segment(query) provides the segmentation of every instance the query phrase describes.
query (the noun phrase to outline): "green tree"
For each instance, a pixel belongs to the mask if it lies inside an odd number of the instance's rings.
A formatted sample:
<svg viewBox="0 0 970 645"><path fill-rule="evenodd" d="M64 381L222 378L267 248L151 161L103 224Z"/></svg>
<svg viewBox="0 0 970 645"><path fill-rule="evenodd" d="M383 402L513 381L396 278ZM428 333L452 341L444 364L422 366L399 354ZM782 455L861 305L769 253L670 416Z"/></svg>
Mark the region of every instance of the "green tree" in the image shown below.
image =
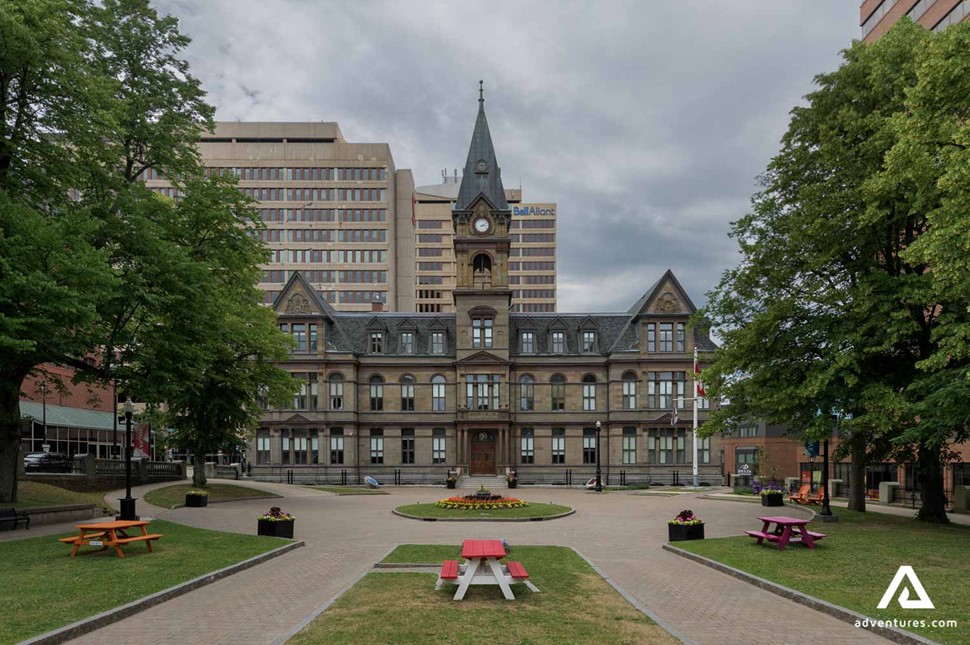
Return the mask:
<svg viewBox="0 0 970 645"><path fill-rule="evenodd" d="M889 183L884 173L887 154L900 139L898 116L905 111L907 91L916 84L917 60L933 35L905 19L873 45L857 43L843 52L844 62L837 71L816 77L817 90L808 96L808 106L795 108L779 154L772 161L762 179L763 189L753 200L753 211L732 226L744 259L738 267L726 272L701 315L709 317L719 328L724 341L706 375L714 395L728 398L731 404L712 414L707 433L728 429L741 420L753 417L790 425L808 438L828 438L840 416L841 449L852 456L850 507L864 511L864 468L868 462L913 448L925 459L939 458L939 445L912 441L911 428L928 424L927 391L916 386L925 375L919 366L934 353L937 304L925 262L905 252L929 228L925 210L912 203L914 184L904 179ZM942 508L931 498L921 512L921 519L946 521Z"/></svg>

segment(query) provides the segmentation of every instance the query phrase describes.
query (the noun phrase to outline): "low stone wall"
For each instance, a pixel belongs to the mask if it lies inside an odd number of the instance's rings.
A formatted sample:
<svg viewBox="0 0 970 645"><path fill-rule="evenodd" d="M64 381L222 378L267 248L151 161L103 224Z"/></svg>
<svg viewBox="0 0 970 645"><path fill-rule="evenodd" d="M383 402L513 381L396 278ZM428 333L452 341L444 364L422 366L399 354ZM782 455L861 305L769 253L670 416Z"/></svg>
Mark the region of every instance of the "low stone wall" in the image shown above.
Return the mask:
<svg viewBox="0 0 970 645"><path fill-rule="evenodd" d="M70 505L30 508L21 510L30 517L31 526L65 523L92 519L101 516L100 512L94 504L79 504L77 505Z"/></svg>

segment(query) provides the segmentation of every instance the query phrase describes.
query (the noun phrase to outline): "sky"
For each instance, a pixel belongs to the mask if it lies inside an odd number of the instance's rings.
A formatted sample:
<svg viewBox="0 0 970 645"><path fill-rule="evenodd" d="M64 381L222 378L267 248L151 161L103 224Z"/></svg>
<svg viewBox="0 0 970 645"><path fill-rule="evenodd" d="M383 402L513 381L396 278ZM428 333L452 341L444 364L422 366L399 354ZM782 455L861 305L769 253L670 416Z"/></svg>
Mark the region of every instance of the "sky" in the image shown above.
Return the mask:
<svg viewBox="0 0 970 645"><path fill-rule="evenodd" d="M389 143L396 167L411 169L417 185L441 183L441 171L463 168L477 111L478 81L484 80L486 112L505 187L522 187L524 202L556 202L558 225L558 307L561 312L626 311L669 267L698 307L738 258L737 241L729 237L731 223L747 213L760 174L778 149L791 112L813 88L813 76L838 68L841 50L860 37L858 0L608 0L604 1L306 0L152 0L159 12L175 15L192 42L184 54L215 108L217 121L337 121L347 141Z"/></svg>

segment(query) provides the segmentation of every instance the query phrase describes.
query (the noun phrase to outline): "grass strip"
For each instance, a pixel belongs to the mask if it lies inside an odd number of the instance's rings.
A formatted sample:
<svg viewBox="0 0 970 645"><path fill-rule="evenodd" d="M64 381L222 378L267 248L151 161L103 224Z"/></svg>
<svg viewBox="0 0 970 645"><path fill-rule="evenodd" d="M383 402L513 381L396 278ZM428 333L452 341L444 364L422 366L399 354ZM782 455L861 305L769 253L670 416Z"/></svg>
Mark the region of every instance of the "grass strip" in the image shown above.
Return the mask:
<svg viewBox="0 0 970 645"><path fill-rule="evenodd" d="M105 503L104 496L109 490L97 492L77 492L41 482L26 481L21 478L18 482L18 500L14 505L16 509L21 510L31 508L77 504L93 504L98 508L111 512L110 507Z"/></svg>
<svg viewBox="0 0 970 645"><path fill-rule="evenodd" d="M311 488L340 495L386 495L388 494L385 490L356 487L330 486L307 486Z"/></svg>
<svg viewBox="0 0 970 645"><path fill-rule="evenodd" d="M374 573L366 576L289 642L298 644L375 642L380 643L510 643L551 644L587 642L622 643L677 643L676 639L629 604L573 551L562 547L514 546L509 557L523 564L541 593L533 593L521 585L514 585L515 601L505 601L498 587L471 587L462 602L453 601L455 586L446 584L439 592L434 590L436 575L416 573ZM385 561L441 562L447 559L459 559L459 545L403 545L390 554Z"/></svg>
<svg viewBox="0 0 970 645"><path fill-rule="evenodd" d="M809 595L880 620L925 621L925 626L907 624L904 629L943 643L970 643L970 606L966 599L966 581L970 573L970 562L967 557L970 540L970 527L955 525L930 525L906 518L874 513L861 513L833 507L840 520L836 523L812 522L810 529L827 535L812 551L801 545L793 545L781 551L773 546L757 545L752 537L737 537L678 542L676 546ZM902 609L894 598L886 610L877 607L900 565L911 565L936 607L932 610ZM932 625L933 620L958 620L957 628Z"/></svg>
<svg viewBox="0 0 970 645"><path fill-rule="evenodd" d="M229 484L218 484L210 483L203 490L208 491L208 503L230 501L236 499L257 497L276 498L283 497L277 494L254 488ZM185 495L187 491L197 489L190 484L178 484L151 490L145 496L145 501L152 505L164 508L174 508L185 504Z"/></svg>
<svg viewBox="0 0 970 645"><path fill-rule="evenodd" d="M71 533L0 543L0 606L0 643L14 643L130 602L271 550L289 542L283 539L226 533L189 527L156 519L149 527L149 532L162 534L163 538L154 542L154 552L150 554L142 543L125 546L125 559L118 558L113 549L99 551L94 547L82 547L77 557L70 558L71 547L59 542L56 538L77 534Z"/></svg>
<svg viewBox="0 0 970 645"><path fill-rule="evenodd" d="M423 518L446 519L524 519L559 515L571 511L570 507L561 505L530 502L528 506L522 508L500 509L482 509L466 510L437 508L434 503L414 504L401 506L396 509L399 513Z"/></svg>

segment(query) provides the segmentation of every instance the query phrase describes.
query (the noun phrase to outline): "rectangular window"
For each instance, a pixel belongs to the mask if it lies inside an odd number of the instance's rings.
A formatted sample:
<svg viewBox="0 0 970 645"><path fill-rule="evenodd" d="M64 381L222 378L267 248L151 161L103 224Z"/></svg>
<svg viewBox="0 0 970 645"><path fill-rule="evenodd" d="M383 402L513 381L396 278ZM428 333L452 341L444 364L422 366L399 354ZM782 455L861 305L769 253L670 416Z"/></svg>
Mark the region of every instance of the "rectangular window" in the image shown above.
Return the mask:
<svg viewBox="0 0 970 645"><path fill-rule="evenodd" d="M370 464L384 464L384 442L383 431L380 429L372 429L370 436Z"/></svg>
<svg viewBox="0 0 970 645"><path fill-rule="evenodd" d="M565 381L560 378L558 379L554 377L551 383L551 409L554 411L560 411L565 410L565 394L566 388Z"/></svg>
<svg viewBox="0 0 970 645"><path fill-rule="evenodd" d="M594 428L587 428L583 430L583 464L596 464L596 433Z"/></svg>
<svg viewBox="0 0 970 645"><path fill-rule="evenodd" d="M329 383L329 388L330 410L343 410L343 380L335 376L330 378Z"/></svg>
<svg viewBox="0 0 970 645"><path fill-rule="evenodd" d="M659 328L660 331L659 336L659 352L673 352L673 323L660 323Z"/></svg>
<svg viewBox="0 0 970 645"><path fill-rule="evenodd" d="M753 425L742 425L739 429L739 437L757 437L757 426Z"/></svg>
<svg viewBox="0 0 970 645"><path fill-rule="evenodd" d="M402 429L401 434L401 464L415 464L415 444L414 429Z"/></svg>
<svg viewBox="0 0 970 645"><path fill-rule="evenodd" d="M446 439L445 430L442 428L436 428L433 430L432 445L432 464L444 464L446 460Z"/></svg>
<svg viewBox="0 0 970 645"><path fill-rule="evenodd" d="M377 378L370 381L370 409L373 411L383 411L383 394L384 382Z"/></svg>
<svg viewBox="0 0 970 645"><path fill-rule="evenodd" d="M677 352L685 352L685 323L677 323Z"/></svg>
<svg viewBox="0 0 970 645"><path fill-rule="evenodd" d="M711 443L711 438L709 437L702 438L698 437L698 464L709 464L711 461L710 453Z"/></svg>
<svg viewBox="0 0 970 645"><path fill-rule="evenodd" d="M433 354L445 354L445 336L444 332L437 331L439 332L432 332L431 337L431 350Z"/></svg>
<svg viewBox="0 0 970 645"><path fill-rule="evenodd" d="M444 378L439 376L432 380L432 410L437 412L440 411L445 411L446 401L446 384Z"/></svg>
<svg viewBox="0 0 970 645"><path fill-rule="evenodd" d="M330 464L335 465L342 465L344 462L344 441L343 430L340 428L332 428L330 431Z"/></svg>
<svg viewBox="0 0 970 645"><path fill-rule="evenodd" d="M473 328L473 336L472 334L473 347L478 348L492 348L492 342L493 320L489 318L475 318L472 320Z"/></svg>
<svg viewBox="0 0 970 645"><path fill-rule="evenodd" d="M552 433L552 452L551 450L553 464L561 464L565 463L565 430L562 428L553 428Z"/></svg>
<svg viewBox="0 0 970 645"><path fill-rule="evenodd" d="M371 332L370 337L370 353L379 354L383 353L383 332Z"/></svg>
<svg viewBox="0 0 970 645"><path fill-rule="evenodd" d="M319 464L319 438L317 430L310 430L310 451L311 459L310 463L315 464Z"/></svg>
<svg viewBox="0 0 970 645"><path fill-rule="evenodd" d="M526 428L521 430L520 445L520 453L521 463L526 464L534 464L534 430Z"/></svg>
<svg viewBox="0 0 970 645"><path fill-rule="evenodd" d="M552 353L565 353L566 350L565 345L565 332L557 331L551 332L551 349Z"/></svg>
<svg viewBox="0 0 970 645"><path fill-rule="evenodd" d="M401 337L401 353L406 354L414 354L414 336L413 332L402 332Z"/></svg>
<svg viewBox="0 0 970 645"><path fill-rule="evenodd" d="M294 464L307 464L309 460L308 450L309 446L306 431L302 430L293 430L293 438Z"/></svg>
<svg viewBox="0 0 970 645"><path fill-rule="evenodd" d="M595 347L595 343L596 337L595 332L589 331L583 331L582 334L582 346L581 351L585 353L592 352L596 351Z"/></svg>
<svg viewBox="0 0 970 645"><path fill-rule="evenodd" d="M256 437L256 464L270 464L270 439L268 430L258 430Z"/></svg>
<svg viewBox="0 0 970 645"><path fill-rule="evenodd" d="M530 331L521 333L521 352L524 354L531 354L535 352L534 339L534 333Z"/></svg>
<svg viewBox="0 0 970 645"><path fill-rule="evenodd" d="M291 439L289 430L281 430L281 464L291 464Z"/></svg>
<svg viewBox="0 0 970 645"><path fill-rule="evenodd" d="M596 382L586 382L584 381L582 385L583 405L583 411L596 411Z"/></svg>
<svg viewBox="0 0 970 645"><path fill-rule="evenodd" d="M630 427L623 428L622 451L622 456L623 464L637 464L636 451L637 441L636 428Z"/></svg>
<svg viewBox="0 0 970 645"><path fill-rule="evenodd" d="M636 409L637 391L636 393L637 382L632 378L624 378L622 385L622 389L623 409L630 410Z"/></svg>
<svg viewBox="0 0 970 645"><path fill-rule="evenodd" d="M305 353L307 350L306 323L292 323L292 335L295 342L295 351L298 352Z"/></svg>
<svg viewBox="0 0 970 645"><path fill-rule="evenodd" d="M479 374L475 375L466 375L466 404L469 410L498 410L500 403L499 375L488 375Z"/></svg>
<svg viewBox="0 0 970 645"><path fill-rule="evenodd" d="M647 323L647 352L656 352L656 323Z"/></svg>

